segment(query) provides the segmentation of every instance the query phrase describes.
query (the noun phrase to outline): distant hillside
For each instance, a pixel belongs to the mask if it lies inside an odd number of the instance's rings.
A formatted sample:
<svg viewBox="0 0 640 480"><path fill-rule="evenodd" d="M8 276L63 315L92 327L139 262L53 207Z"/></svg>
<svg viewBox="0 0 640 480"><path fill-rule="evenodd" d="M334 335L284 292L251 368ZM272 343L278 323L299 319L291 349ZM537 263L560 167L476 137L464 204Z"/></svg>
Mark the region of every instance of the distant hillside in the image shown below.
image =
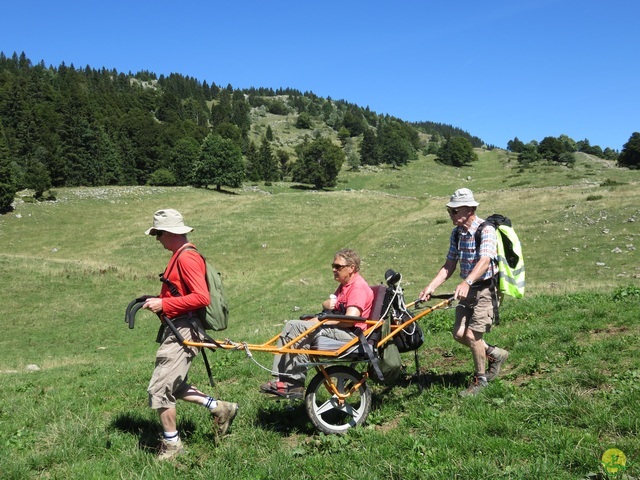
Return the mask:
<svg viewBox="0 0 640 480"><path fill-rule="evenodd" d="M146 184L158 170L168 170L177 186L188 184L195 152L208 134L213 131L236 142L246 158L252 141L258 146L266 136L277 155L279 149L288 155L288 162L295 162L297 146L307 139L325 135L342 146L347 157L356 158L364 133L369 131L381 138L379 162L399 165L415 157L420 146L420 133L445 135L449 133L465 136L476 145L482 145L481 140L453 127L432 123L410 124L400 119L378 113L343 100L335 100L296 90L263 88L235 89L230 85L224 87L179 74L160 75L147 71L126 74L112 69L77 68L73 65L45 66L44 62L34 65L24 54L8 57L0 52L0 105L2 150L12 165L15 182L21 187L35 176L48 180L53 187ZM393 158L397 150L406 150L401 159Z"/></svg>
<svg viewBox="0 0 640 480"><path fill-rule="evenodd" d="M459 128L450 125L439 123L424 121L420 122L414 122L411 124L422 132L432 135L436 135L442 137L463 137L468 139L471 143L473 147L480 148L486 144L478 137L470 135L469 133ZM495 146L488 146L491 148L495 148Z"/></svg>
<svg viewBox="0 0 640 480"><path fill-rule="evenodd" d="M317 185L334 186L336 175L344 165L351 170L368 165L387 165L400 169L423 155L440 154L452 138L466 138L472 147L494 149L478 137L451 125L425 121L412 123L350 103L289 88L262 88L235 89L230 85L223 87L176 73L166 76L147 71L126 74L112 69L77 68L72 65L45 66L44 62L34 65L24 54L7 57L0 52L0 210L11 201L14 191L25 188L33 189L37 196L52 188L70 186L137 185L188 185L205 186L215 183L202 178L202 172L223 168L204 165L201 150L205 139L212 133L225 140L214 148L233 153L223 161L237 161L235 176L226 186L243 182L291 180ZM524 166L546 159L566 164L574 162L573 153L579 151L615 159L618 153L562 136L525 145L516 138L506 146ZM326 181L308 178L306 171L330 156L310 144L323 137L343 150L335 153L332 178ZM307 158L315 152L319 159Z"/></svg>

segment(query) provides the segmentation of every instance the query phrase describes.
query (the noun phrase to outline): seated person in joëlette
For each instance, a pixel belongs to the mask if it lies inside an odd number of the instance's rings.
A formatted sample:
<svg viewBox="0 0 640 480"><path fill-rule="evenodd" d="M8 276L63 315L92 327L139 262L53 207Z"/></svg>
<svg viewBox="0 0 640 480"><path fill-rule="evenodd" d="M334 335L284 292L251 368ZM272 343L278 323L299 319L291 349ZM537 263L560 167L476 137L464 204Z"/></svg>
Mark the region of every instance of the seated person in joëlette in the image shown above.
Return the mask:
<svg viewBox="0 0 640 480"><path fill-rule="evenodd" d="M360 257L354 250L344 249L336 252L332 265L334 279L340 284L334 294L322 303L323 309L332 311L337 314L366 318L370 317L374 293L360 273ZM262 385L260 391L290 398L303 398L307 368L304 364L310 362L307 354L284 354L275 356L272 371L275 379ZM318 346L318 340L331 339L336 346L343 345L357 336L353 329L366 330L367 323L341 322L337 320L329 322L302 338L294 347L301 349L307 349ZM280 347L290 342L318 322L317 316L306 320L291 320L286 323L277 344Z"/></svg>

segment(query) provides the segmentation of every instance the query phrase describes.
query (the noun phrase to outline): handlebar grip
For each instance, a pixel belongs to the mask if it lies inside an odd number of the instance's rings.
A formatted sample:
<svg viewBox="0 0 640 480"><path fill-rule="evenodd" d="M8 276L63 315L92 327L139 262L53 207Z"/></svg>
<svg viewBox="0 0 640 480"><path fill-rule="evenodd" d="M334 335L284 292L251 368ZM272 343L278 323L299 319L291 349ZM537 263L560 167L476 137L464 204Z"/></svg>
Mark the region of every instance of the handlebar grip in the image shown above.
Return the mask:
<svg viewBox="0 0 640 480"><path fill-rule="evenodd" d="M129 317L131 310L133 307L138 301L138 299L135 299L130 302L126 308L125 312L124 321L125 323L129 323L131 326L131 321Z"/></svg>
<svg viewBox="0 0 640 480"><path fill-rule="evenodd" d="M157 298L157 296L151 295L143 295L131 301L127 306L125 312L124 322L128 324L130 329L134 329L135 316L137 312L145 303L147 299L152 298Z"/></svg>
<svg viewBox="0 0 640 480"><path fill-rule="evenodd" d="M134 328L135 316L138 311L138 310L142 308L145 302L141 301L142 302L137 302L130 310L129 314L128 315L128 319L129 329L133 329Z"/></svg>

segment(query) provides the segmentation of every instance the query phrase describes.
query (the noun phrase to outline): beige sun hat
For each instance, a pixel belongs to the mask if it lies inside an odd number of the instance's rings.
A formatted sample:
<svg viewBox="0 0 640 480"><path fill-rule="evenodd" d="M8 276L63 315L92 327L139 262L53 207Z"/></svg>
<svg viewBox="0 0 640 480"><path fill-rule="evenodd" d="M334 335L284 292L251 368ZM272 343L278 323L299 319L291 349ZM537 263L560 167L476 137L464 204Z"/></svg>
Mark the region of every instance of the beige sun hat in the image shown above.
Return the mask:
<svg viewBox="0 0 640 480"><path fill-rule="evenodd" d="M193 231L193 228L184 225L184 221L182 215L177 210L171 209L163 209L154 213L153 226L144 233L147 235L155 235L157 230L165 231L176 234L185 234Z"/></svg>
<svg viewBox="0 0 640 480"><path fill-rule="evenodd" d="M455 208L465 206L474 207L479 205L479 203L475 201L473 193L470 189L466 188L462 188L455 191L454 193L450 198L450 202L446 204L446 207Z"/></svg>

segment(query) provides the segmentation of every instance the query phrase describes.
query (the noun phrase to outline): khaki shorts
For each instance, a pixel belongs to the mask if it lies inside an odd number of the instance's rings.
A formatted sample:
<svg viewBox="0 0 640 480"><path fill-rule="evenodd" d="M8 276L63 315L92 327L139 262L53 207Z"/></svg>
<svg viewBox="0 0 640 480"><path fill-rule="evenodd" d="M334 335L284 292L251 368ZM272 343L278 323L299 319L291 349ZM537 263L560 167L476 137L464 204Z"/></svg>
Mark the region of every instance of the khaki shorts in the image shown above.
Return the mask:
<svg viewBox="0 0 640 480"><path fill-rule="evenodd" d="M155 368L147 390L149 395L149 405L152 409L175 408L176 402L189 387L187 383L188 372L192 361L198 354L198 348L181 346L169 329L165 327L165 334L164 339L156 354ZM185 340L198 340L194 335L194 328L200 338L204 338L204 331L197 320L192 324L190 320L178 320L173 323Z"/></svg>
<svg viewBox="0 0 640 480"><path fill-rule="evenodd" d="M456 322L454 326L454 334L462 325L466 329L481 333L489 333L494 319L494 309L491 292L489 287L479 289L471 288L469 297L461 300L456 308Z"/></svg>

